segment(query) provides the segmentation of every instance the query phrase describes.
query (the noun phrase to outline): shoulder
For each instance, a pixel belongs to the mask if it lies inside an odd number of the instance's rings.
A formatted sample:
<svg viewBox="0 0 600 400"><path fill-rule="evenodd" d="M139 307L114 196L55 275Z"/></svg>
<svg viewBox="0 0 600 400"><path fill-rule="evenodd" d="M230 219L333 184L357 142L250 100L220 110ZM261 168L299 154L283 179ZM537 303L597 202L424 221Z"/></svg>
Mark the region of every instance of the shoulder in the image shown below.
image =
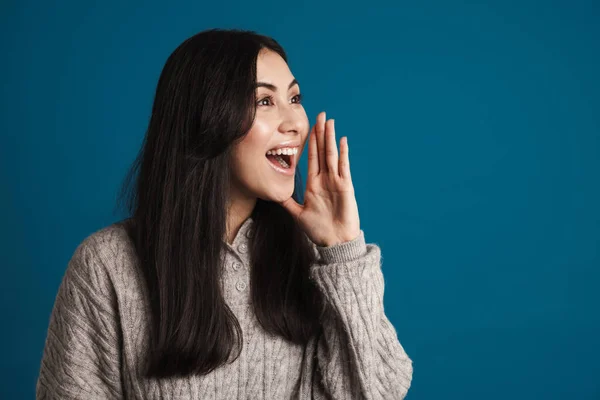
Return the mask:
<svg viewBox="0 0 600 400"><path fill-rule="evenodd" d="M126 221L123 220L104 227L93 232L83 239L83 241L79 244L78 249L88 253L93 254L102 259L110 259L118 256L122 252L130 252L133 248L133 244L126 230Z"/></svg>
<svg viewBox="0 0 600 400"><path fill-rule="evenodd" d="M132 244L126 230L126 220L122 220L99 229L87 235L78 246L78 249L82 249L103 254L107 254L124 249Z"/></svg>
<svg viewBox="0 0 600 400"><path fill-rule="evenodd" d="M137 261L133 244L127 232L124 220L104 227L89 234L77 245L70 260L64 277L82 287L108 294L114 291L115 286L125 284L124 279L128 275L127 270L131 270L131 265Z"/></svg>

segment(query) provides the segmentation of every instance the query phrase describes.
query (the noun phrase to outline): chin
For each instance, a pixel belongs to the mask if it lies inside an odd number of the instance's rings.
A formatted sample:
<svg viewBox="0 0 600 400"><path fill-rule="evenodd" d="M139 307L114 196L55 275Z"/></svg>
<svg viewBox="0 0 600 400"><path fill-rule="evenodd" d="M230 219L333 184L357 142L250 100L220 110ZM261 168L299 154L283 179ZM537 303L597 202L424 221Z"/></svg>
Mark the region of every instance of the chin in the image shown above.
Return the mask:
<svg viewBox="0 0 600 400"><path fill-rule="evenodd" d="M284 190L287 188L279 188L279 190L275 191L267 191L266 196L266 198L263 198L264 200L276 202L280 203L290 198L293 194L294 187L295 186L291 185L289 190Z"/></svg>

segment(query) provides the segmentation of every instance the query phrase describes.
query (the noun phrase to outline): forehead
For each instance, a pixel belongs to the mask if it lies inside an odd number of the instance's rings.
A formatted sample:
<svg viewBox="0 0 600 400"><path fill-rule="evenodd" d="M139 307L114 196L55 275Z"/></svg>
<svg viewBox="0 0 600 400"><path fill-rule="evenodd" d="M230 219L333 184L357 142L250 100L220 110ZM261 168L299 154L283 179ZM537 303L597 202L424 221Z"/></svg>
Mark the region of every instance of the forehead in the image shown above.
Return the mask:
<svg viewBox="0 0 600 400"><path fill-rule="evenodd" d="M292 78L292 74L287 64L280 55L273 51L265 49L260 51L257 60L257 81L267 81L279 85L282 81L286 86Z"/></svg>

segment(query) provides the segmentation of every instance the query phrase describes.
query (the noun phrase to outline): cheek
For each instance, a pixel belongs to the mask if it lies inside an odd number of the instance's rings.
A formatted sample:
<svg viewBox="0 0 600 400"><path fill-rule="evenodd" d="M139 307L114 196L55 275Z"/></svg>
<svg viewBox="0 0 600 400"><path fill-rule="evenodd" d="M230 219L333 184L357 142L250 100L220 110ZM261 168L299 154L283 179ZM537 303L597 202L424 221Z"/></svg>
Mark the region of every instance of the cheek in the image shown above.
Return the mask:
<svg viewBox="0 0 600 400"><path fill-rule="evenodd" d="M235 157L245 164L252 162L252 160L256 160L259 155L265 155L267 146L268 146L270 135L268 129L268 127L263 124L255 122L252 128L244 138L237 146L235 153Z"/></svg>
<svg viewBox="0 0 600 400"><path fill-rule="evenodd" d="M234 154L233 168L236 175L248 177L252 175L252 171L264 160L260 159L265 155L254 146L240 146Z"/></svg>
<svg viewBox="0 0 600 400"><path fill-rule="evenodd" d="M307 124L303 131L301 138L301 143L300 152L301 150L300 156L304 153L308 151L308 147L309 132L310 126Z"/></svg>
<svg viewBox="0 0 600 400"><path fill-rule="evenodd" d="M266 165L265 148L267 144L263 145L261 141L253 140L257 137L252 138L249 133L243 141L238 144L235 150L232 154L232 172L237 182L248 189L256 188L259 182L264 179L262 176Z"/></svg>
<svg viewBox="0 0 600 400"><path fill-rule="evenodd" d="M304 113L304 117L301 130L302 138L302 143L303 145L307 143L307 141L310 129L311 128L310 123L307 117L305 111Z"/></svg>
<svg viewBox="0 0 600 400"><path fill-rule="evenodd" d="M269 119L259 116L258 113L252 127L248 133L245 137L241 144L250 147L260 147L265 148L268 144L273 134L277 129L277 125L272 122Z"/></svg>

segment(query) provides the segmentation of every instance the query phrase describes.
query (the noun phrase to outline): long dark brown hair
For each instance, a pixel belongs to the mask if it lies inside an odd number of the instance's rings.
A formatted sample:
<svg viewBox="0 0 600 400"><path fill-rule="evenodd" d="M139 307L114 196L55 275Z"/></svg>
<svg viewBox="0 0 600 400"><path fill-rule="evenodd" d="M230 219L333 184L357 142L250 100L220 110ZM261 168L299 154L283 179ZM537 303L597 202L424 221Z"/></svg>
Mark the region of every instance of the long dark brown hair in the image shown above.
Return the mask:
<svg viewBox="0 0 600 400"><path fill-rule="evenodd" d="M169 56L158 80L151 116L141 149L121 187L117 207L124 199L129 216L125 224L137 252L150 295L152 318L151 347L146 378L156 378L207 373L239 356L243 342L240 324L224 300L220 282L225 241L231 150L249 131L254 121L256 108L256 65L259 51L265 48L276 52L287 62L286 53L275 40L252 31L213 29L198 33L186 40ZM264 329L295 343L304 343L319 330L321 302L316 288L308 276L309 267L315 260L314 247L291 215L279 203L258 199L251 216L254 220L250 242L251 266L251 296L255 314ZM297 169L293 198L301 203L302 180Z"/></svg>

